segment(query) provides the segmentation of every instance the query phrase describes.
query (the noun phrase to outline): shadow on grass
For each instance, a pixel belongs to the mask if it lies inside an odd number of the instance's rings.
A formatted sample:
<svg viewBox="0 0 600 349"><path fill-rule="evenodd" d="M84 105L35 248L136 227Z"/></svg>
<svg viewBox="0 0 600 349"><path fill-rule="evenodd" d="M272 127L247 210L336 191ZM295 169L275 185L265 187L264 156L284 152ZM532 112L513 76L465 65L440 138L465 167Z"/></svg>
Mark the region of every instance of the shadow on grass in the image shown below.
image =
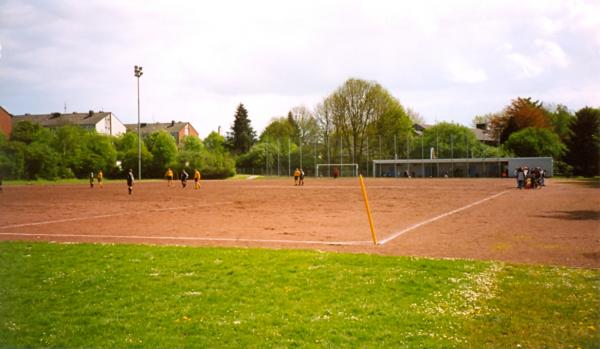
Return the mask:
<svg viewBox="0 0 600 349"><path fill-rule="evenodd" d="M573 211L557 211L551 212L545 215L541 215L540 217L545 218L557 219L570 220L600 220L600 211L596 210L577 210Z"/></svg>

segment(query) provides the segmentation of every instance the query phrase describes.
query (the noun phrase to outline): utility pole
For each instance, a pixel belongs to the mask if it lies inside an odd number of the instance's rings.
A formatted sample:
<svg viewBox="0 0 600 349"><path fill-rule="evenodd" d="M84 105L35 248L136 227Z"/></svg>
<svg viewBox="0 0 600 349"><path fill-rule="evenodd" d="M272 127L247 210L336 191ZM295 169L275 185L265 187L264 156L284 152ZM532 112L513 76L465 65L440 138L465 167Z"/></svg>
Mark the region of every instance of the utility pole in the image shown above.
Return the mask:
<svg viewBox="0 0 600 349"><path fill-rule="evenodd" d="M137 118L138 123L137 127L138 135L138 178L140 180L142 179L141 170L141 142L140 119L140 102L139 83L139 79L143 74L142 67L138 65L134 66L134 74L137 78L137 102L138 120Z"/></svg>

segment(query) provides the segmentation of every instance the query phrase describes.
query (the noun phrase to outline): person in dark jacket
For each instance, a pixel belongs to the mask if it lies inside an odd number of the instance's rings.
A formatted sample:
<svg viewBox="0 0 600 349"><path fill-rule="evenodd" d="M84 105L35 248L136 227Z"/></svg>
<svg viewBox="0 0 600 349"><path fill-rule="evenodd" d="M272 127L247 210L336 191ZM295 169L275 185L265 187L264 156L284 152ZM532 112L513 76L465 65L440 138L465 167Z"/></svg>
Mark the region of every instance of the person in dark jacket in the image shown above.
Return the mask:
<svg viewBox="0 0 600 349"><path fill-rule="evenodd" d="M189 176L187 172L186 172L184 168L180 174L180 178L182 186L182 188L185 188L187 184L187 180Z"/></svg>
<svg viewBox="0 0 600 349"><path fill-rule="evenodd" d="M132 169L129 169L127 176L127 182L129 194L130 195L132 194L133 186L135 181Z"/></svg>

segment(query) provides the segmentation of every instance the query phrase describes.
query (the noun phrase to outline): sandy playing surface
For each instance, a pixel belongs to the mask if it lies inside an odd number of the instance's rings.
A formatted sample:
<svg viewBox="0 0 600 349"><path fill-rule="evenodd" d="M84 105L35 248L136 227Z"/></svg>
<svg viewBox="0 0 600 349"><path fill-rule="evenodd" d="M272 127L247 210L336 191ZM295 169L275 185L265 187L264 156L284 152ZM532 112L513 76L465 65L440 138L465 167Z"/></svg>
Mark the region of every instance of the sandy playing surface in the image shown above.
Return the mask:
<svg viewBox="0 0 600 349"><path fill-rule="evenodd" d="M106 183L103 189L80 185L28 186L5 186L0 196L0 240L37 240L48 241L174 244L213 246L239 246L316 249L320 250L434 257L483 259L600 268L600 188L566 181L547 180L547 186L539 190L517 190L512 179L365 179L378 240L385 244L373 245L358 179L317 179L307 178L303 187L293 186L293 179L229 181L203 181L200 190L193 190L193 181L183 190L177 181L169 188L166 182L144 182L135 184L133 195L128 195L125 183Z"/></svg>

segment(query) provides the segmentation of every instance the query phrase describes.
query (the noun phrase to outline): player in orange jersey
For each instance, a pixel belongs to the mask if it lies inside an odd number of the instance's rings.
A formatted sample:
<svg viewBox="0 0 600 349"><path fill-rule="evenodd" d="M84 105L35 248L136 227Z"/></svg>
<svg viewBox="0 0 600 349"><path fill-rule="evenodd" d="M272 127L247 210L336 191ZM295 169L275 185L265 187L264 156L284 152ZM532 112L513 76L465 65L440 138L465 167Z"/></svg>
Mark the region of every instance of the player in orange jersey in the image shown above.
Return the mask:
<svg viewBox="0 0 600 349"><path fill-rule="evenodd" d="M102 170L99 170L99 171L97 175L97 179L100 189L104 188L103 187L103 174Z"/></svg>
<svg viewBox="0 0 600 349"><path fill-rule="evenodd" d="M197 169L195 169L194 176L194 189L199 189L200 187L200 183L201 175L199 170Z"/></svg>
<svg viewBox="0 0 600 349"><path fill-rule="evenodd" d="M299 180L301 173L299 169L297 167L294 172L294 182L296 187L299 184Z"/></svg>
<svg viewBox="0 0 600 349"><path fill-rule="evenodd" d="M168 181L168 186L172 186L173 174L173 170L172 172L171 168L168 168L165 175Z"/></svg>

